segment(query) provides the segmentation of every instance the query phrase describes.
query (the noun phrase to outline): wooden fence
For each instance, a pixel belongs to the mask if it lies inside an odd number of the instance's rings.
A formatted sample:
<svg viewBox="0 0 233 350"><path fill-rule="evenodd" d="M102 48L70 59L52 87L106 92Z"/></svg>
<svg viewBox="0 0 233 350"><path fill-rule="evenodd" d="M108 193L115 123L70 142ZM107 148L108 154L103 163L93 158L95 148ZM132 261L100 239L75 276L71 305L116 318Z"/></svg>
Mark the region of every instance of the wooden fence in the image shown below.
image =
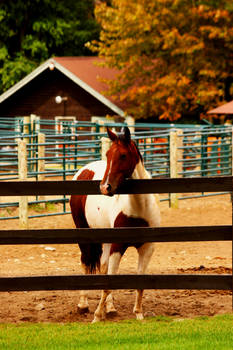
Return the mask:
<svg viewBox="0 0 233 350"><path fill-rule="evenodd" d="M153 242L218 241L232 241L233 234L232 225L220 225L216 226L165 227L151 228L84 229L56 229L50 230L46 229L36 230L0 230L0 245L37 244L61 244L103 242L130 242L134 243ZM146 289L197 289L220 290L233 290L233 275L201 275L173 274L169 275L90 275L52 276L0 277L0 291L24 291L47 290L74 290L123 289L135 289L139 288ZM154 179L140 180L128 180L118 193L176 193L203 192L232 191L233 176L225 177L199 178ZM99 181L64 181L20 182L0 182L0 196L12 196L68 194L99 194Z"/></svg>

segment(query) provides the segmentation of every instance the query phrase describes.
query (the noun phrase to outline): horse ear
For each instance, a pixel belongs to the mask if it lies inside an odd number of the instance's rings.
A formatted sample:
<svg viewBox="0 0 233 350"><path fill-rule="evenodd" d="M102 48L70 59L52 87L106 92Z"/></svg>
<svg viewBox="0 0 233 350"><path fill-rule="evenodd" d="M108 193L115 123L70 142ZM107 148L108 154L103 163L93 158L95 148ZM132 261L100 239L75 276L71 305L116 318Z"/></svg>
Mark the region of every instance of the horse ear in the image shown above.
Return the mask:
<svg viewBox="0 0 233 350"><path fill-rule="evenodd" d="M113 132L107 127L107 131L109 139L114 142L117 138L117 135Z"/></svg>
<svg viewBox="0 0 233 350"><path fill-rule="evenodd" d="M124 127L124 138L127 143L130 143L131 139L131 136L130 131L128 127Z"/></svg>

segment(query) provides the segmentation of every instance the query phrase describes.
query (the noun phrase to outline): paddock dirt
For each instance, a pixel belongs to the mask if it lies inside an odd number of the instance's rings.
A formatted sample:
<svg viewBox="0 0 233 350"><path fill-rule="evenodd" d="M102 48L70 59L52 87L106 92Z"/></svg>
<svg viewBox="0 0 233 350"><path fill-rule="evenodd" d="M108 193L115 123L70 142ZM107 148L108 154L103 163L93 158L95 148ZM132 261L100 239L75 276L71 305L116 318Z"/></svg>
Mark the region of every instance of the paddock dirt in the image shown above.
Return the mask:
<svg viewBox="0 0 233 350"><path fill-rule="evenodd" d="M42 291L40 292L8 292L0 293L0 323L9 322L15 323L27 321L32 322L87 322L91 321L100 296L100 291L90 291L90 313L79 314L77 308L79 297L79 291L54 291L50 292ZM232 273L231 267L232 261L232 243L228 242L176 243L157 243L154 254L148 268L148 273L211 273L227 274ZM0 246L0 276L7 276L51 274L81 274L80 257L78 245L68 245L34 246ZM144 300L143 307L145 316L150 317L158 315L167 315L181 318L228 313L232 311L232 299L231 292L227 291L150 290L144 292ZM162 226L214 225L231 224L232 220L232 209L229 195L195 199L180 200L179 209L170 209L167 202L161 202ZM111 319L115 321L134 318L133 309L135 294L133 290L113 291L115 305L119 313ZM30 219L30 228L73 228L74 226L70 215ZM122 260L120 267L120 273L135 273L137 264L137 251L133 248L129 248ZM1 229L18 229L18 220L0 220Z"/></svg>

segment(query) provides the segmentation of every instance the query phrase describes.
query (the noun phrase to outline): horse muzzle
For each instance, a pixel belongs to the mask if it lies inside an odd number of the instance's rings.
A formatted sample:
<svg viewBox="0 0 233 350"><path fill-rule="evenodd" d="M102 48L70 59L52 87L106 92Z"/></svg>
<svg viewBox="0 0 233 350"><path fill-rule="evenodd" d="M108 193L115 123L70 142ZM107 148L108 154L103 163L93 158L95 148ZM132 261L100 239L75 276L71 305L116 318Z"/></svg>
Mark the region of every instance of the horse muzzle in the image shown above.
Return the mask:
<svg viewBox="0 0 233 350"><path fill-rule="evenodd" d="M107 183L109 184L100 184L100 190L103 195L112 196L114 195L115 191L113 191L113 189L111 185L112 184Z"/></svg>

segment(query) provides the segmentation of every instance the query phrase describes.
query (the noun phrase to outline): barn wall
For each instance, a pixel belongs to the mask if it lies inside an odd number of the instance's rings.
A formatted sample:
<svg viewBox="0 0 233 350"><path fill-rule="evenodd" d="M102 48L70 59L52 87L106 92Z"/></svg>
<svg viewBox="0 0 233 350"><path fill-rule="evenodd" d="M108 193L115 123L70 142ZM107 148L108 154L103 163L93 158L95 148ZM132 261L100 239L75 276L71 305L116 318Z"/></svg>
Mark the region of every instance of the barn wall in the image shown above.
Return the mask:
<svg viewBox="0 0 233 350"><path fill-rule="evenodd" d="M90 120L92 115L103 116L108 114L113 116L114 112L77 85L56 69L52 71L48 69L30 82L5 101L0 104L0 116L8 117L23 116L34 114L41 116L41 118L46 118L50 119L55 117L64 115L71 116L76 116L77 120ZM55 97L59 95L68 98L64 111L64 103L58 104L55 101Z"/></svg>

